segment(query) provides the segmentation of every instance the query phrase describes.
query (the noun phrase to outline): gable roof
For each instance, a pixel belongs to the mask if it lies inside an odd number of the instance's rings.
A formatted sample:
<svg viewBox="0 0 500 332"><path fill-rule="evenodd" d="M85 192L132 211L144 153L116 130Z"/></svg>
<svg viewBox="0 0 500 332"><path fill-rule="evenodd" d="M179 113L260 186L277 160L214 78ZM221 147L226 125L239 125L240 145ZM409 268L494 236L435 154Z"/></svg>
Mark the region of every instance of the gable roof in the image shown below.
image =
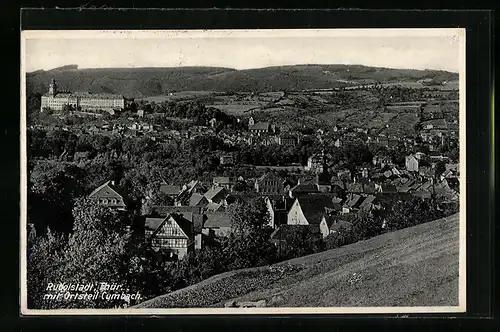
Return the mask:
<svg viewBox="0 0 500 332"><path fill-rule="evenodd" d="M341 189L345 189L345 187L344 182L340 180L337 180L333 182L332 187L337 186L341 188Z"/></svg>
<svg viewBox="0 0 500 332"><path fill-rule="evenodd" d="M203 199L207 200L206 199L203 194L193 193L190 198L189 201L189 206L196 206L200 204L201 203L203 203ZM208 204L208 201L207 202Z"/></svg>
<svg viewBox="0 0 500 332"><path fill-rule="evenodd" d="M334 210L339 208L333 202L331 197L324 195L312 195L308 196L296 198L300 206L303 213L309 224L319 224L324 214L327 213L327 210Z"/></svg>
<svg viewBox="0 0 500 332"><path fill-rule="evenodd" d="M416 181L411 179L402 184L398 191L401 192L408 192L415 183L415 182Z"/></svg>
<svg viewBox="0 0 500 332"><path fill-rule="evenodd" d="M96 195L99 194L100 196L109 197L119 197L123 199L123 196L119 193L119 189L118 189L110 183L112 181L108 181L103 184L95 189L90 195L89 193L89 198L91 198Z"/></svg>
<svg viewBox="0 0 500 332"><path fill-rule="evenodd" d="M159 217L147 217L145 221L145 229L154 231L151 237L154 237L158 230L169 220L173 220L181 229L184 234L179 236L179 235L166 236L174 238L183 237L191 237L191 221L178 214L172 213L165 217L157 218Z"/></svg>
<svg viewBox="0 0 500 332"><path fill-rule="evenodd" d="M214 177L213 179L213 183L224 184L230 184L230 178L228 177Z"/></svg>
<svg viewBox="0 0 500 332"><path fill-rule="evenodd" d="M263 181L270 180L275 180L280 182L284 182L284 179L272 172L266 172L266 173L257 179L257 183L262 183Z"/></svg>
<svg viewBox="0 0 500 332"><path fill-rule="evenodd" d="M398 191L396 186L392 184L382 184L381 187L382 192L385 193L394 193L398 192Z"/></svg>
<svg viewBox="0 0 500 332"><path fill-rule="evenodd" d="M163 224L167 217L147 217L145 220L145 229L155 231Z"/></svg>
<svg viewBox="0 0 500 332"><path fill-rule="evenodd" d="M420 124L424 127L427 125L432 125L436 127L446 128L447 127L447 123L445 119L441 118L437 119L432 119L420 122L422 123Z"/></svg>
<svg viewBox="0 0 500 332"><path fill-rule="evenodd" d="M228 213L222 212L207 212L203 215L205 216L205 221L203 225L203 228L219 228L223 227L226 228L231 227L231 221L230 216Z"/></svg>
<svg viewBox="0 0 500 332"><path fill-rule="evenodd" d="M298 184L289 190L295 193L311 193L318 192L318 189L316 185L310 184Z"/></svg>
<svg viewBox="0 0 500 332"><path fill-rule="evenodd" d="M325 216L325 220L328 228L331 231L337 231L342 228L350 228L352 227L352 223L344 219L346 219L346 218L342 216L338 215L333 215L335 216Z"/></svg>
<svg viewBox="0 0 500 332"><path fill-rule="evenodd" d="M167 216L172 213L182 214L187 216L195 214L200 214L202 211L202 207L198 206L175 206L157 205L153 205L151 208L151 215L158 215L163 217Z"/></svg>
<svg viewBox="0 0 500 332"><path fill-rule="evenodd" d="M370 209L375 199L375 196L371 195L370 195L364 199L360 206L360 209L365 210L366 210Z"/></svg>
<svg viewBox="0 0 500 332"><path fill-rule="evenodd" d="M211 200L215 197L219 195L227 195L227 191L222 187L217 187L211 189L204 194L204 197L209 200Z"/></svg>
<svg viewBox="0 0 500 332"><path fill-rule="evenodd" d="M178 185L169 185L165 183L162 183L160 186L160 190L163 194L168 195L176 195L180 194L182 190L182 186Z"/></svg>
<svg viewBox="0 0 500 332"><path fill-rule="evenodd" d="M357 193L362 193L363 191L363 186L362 184L358 182L359 183L348 183L347 186L347 190L348 192Z"/></svg>
<svg viewBox="0 0 500 332"><path fill-rule="evenodd" d="M205 207L206 211L212 212L216 212L220 210L222 206L222 204L212 203L214 202L209 202Z"/></svg>
<svg viewBox="0 0 500 332"><path fill-rule="evenodd" d="M253 125L251 125L249 126L249 130L269 130L270 125L269 122L258 122Z"/></svg>
<svg viewBox="0 0 500 332"><path fill-rule="evenodd" d="M424 198L429 198L431 197L431 193L427 191L414 191L416 192L412 192L412 195L417 197Z"/></svg>
<svg viewBox="0 0 500 332"><path fill-rule="evenodd" d="M356 206L357 204L361 202L361 200L360 202L361 197L360 195L354 194L345 202L345 205L352 208Z"/></svg>

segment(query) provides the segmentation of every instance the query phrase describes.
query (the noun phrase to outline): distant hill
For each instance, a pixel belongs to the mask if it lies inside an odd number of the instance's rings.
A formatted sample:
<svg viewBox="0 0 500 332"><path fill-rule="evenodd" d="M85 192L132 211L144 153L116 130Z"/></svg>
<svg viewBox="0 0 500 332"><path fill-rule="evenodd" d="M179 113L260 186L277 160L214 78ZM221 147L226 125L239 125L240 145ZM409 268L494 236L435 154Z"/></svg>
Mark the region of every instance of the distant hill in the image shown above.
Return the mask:
<svg viewBox="0 0 500 332"><path fill-rule="evenodd" d="M55 78L61 88L65 90L76 91L87 91L98 93L102 92L123 94L128 97L143 97L160 95L175 91L257 92L330 88L334 87L379 82L414 82L425 79L430 79L437 82L458 80L458 74L443 71L423 70L409 70L380 68L352 65L301 65L272 67L244 70L237 70L229 68L209 67L147 68L132 68L78 69L76 65L69 65L46 71L35 71L27 74L27 84L28 92L45 93L51 78Z"/></svg>
<svg viewBox="0 0 500 332"><path fill-rule="evenodd" d="M214 276L202 282L150 300L139 304L135 308L223 307L229 301L256 301L265 300L267 307L318 307L437 306L458 306L459 266L459 214L401 230L385 234L336 249L294 259L278 264L296 266L299 270L288 275L268 280L269 268L262 267L233 271Z"/></svg>

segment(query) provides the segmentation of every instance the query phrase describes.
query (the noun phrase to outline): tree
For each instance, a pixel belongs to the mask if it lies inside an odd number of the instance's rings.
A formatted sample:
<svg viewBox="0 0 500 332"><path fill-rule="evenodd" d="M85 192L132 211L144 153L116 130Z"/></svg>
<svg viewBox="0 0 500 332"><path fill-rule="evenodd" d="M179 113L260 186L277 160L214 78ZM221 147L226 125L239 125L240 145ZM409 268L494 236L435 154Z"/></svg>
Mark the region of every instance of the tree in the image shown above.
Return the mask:
<svg viewBox="0 0 500 332"><path fill-rule="evenodd" d="M123 216L116 211L98 204L94 200L83 198L77 201L73 210L74 224L74 231L67 241L51 237L42 240L32 249L28 258L29 270L33 272L35 268L45 268L28 277L39 280L32 280L31 288L36 290L47 286L47 282L55 283L62 282L69 284L93 284L99 287L99 282L114 283L122 286L125 293L127 289L132 293L138 290L131 288L130 270L132 260L130 248L127 247L129 236L125 229ZM34 304L42 308L110 308L123 305L126 301L122 299L111 300L98 297L94 299L59 301L41 300L35 297Z"/></svg>
<svg viewBox="0 0 500 332"><path fill-rule="evenodd" d="M53 303L44 299L44 294L49 283L56 283L61 280L63 276L59 276L57 273L63 250L65 247L65 240L61 235L55 234L49 231L45 236L40 236L35 239L33 244L29 244L27 250L27 266L26 270L27 276L27 304L29 309L39 309L52 307Z"/></svg>
<svg viewBox="0 0 500 332"><path fill-rule="evenodd" d="M320 232L314 230L307 226L297 226L286 230L286 243L281 247L280 259L289 259L319 252L325 249L325 244L323 240L322 235Z"/></svg>
<svg viewBox="0 0 500 332"><path fill-rule="evenodd" d="M439 179L442 174L446 171L446 167L444 162L440 161L439 160L436 164L435 175L436 179Z"/></svg>
<svg viewBox="0 0 500 332"><path fill-rule="evenodd" d="M276 249L269 241L272 230L268 225L269 221L269 216L265 203L260 199L255 199L249 203L245 202L231 204L228 208L231 220L231 232L227 239L222 241L223 251L225 261L229 269L236 269L267 264L275 258L276 253Z"/></svg>
<svg viewBox="0 0 500 332"><path fill-rule="evenodd" d="M411 198L413 199L399 201L391 205L385 215L387 230L391 231L413 226L440 218L440 212L436 210L435 205L428 200L419 198Z"/></svg>
<svg viewBox="0 0 500 332"><path fill-rule="evenodd" d="M61 232L70 233L73 227L72 218L72 210L75 199L83 194L84 188L83 180L85 175L82 169L70 164L66 164L55 161L39 161L34 164L29 176L29 190L31 193L28 205L31 209L31 216L37 220L34 220L38 230L48 227L57 232Z"/></svg>
<svg viewBox="0 0 500 332"><path fill-rule="evenodd" d="M382 230L382 220L379 218L374 218L372 214L368 211L360 210L356 217L353 221L353 231L359 239L367 239L381 234Z"/></svg>
<svg viewBox="0 0 500 332"><path fill-rule="evenodd" d="M326 249L330 250L331 249L335 249L340 247L346 245L357 242L359 238L355 232L352 227L341 227L335 232L330 234L324 239L325 243Z"/></svg>

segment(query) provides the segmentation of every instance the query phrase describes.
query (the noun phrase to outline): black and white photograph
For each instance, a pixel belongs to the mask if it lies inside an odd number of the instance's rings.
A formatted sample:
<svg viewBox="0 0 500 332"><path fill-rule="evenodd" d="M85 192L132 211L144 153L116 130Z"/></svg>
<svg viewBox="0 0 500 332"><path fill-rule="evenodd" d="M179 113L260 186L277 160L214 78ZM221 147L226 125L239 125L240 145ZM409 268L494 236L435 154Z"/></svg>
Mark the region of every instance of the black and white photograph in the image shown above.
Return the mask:
<svg viewBox="0 0 500 332"><path fill-rule="evenodd" d="M157 30L23 30L21 36L21 182L20 295L22 315L135 314L226 314L461 313L466 312L466 288L465 169L465 29L451 28L416 29Z"/></svg>

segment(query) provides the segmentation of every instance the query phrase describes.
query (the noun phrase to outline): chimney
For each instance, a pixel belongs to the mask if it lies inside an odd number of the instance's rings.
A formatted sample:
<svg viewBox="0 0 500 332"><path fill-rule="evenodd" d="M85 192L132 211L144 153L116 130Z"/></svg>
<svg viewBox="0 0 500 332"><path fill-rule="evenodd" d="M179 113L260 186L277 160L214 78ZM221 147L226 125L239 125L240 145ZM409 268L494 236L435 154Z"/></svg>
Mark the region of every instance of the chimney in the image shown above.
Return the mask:
<svg viewBox="0 0 500 332"><path fill-rule="evenodd" d="M111 180L110 183L113 187L115 184L115 180Z"/></svg>

